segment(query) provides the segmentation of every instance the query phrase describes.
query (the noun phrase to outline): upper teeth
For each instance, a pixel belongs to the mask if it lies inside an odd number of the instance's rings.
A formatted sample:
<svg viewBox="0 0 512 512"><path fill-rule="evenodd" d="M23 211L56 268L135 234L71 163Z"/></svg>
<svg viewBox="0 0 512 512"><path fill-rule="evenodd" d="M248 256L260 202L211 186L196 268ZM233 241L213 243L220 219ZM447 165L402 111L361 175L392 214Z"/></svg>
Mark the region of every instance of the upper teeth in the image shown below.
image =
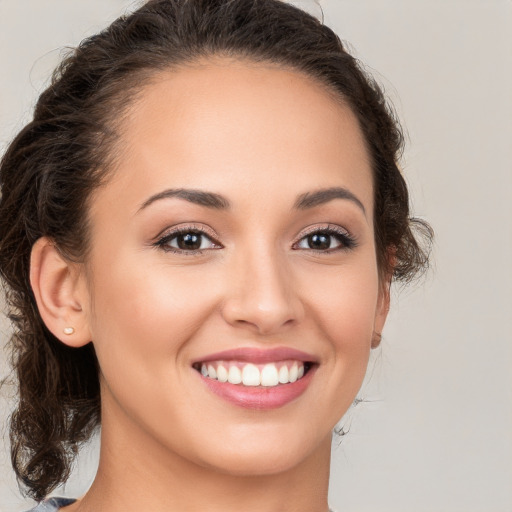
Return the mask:
<svg viewBox="0 0 512 512"><path fill-rule="evenodd" d="M228 362L219 361L201 364L201 374L206 377L233 384L241 384L245 386L260 386L271 387L280 384L292 383L301 378L304 374L304 363L300 361L285 361L277 363L269 363L262 365L232 361Z"/></svg>

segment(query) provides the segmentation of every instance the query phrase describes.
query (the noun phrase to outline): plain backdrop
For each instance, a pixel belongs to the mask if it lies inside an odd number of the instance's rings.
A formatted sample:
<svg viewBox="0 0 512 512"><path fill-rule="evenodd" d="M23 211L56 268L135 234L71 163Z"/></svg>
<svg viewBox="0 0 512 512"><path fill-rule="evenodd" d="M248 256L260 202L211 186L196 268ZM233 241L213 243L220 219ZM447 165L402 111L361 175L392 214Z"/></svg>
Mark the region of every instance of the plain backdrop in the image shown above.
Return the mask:
<svg viewBox="0 0 512 512"><path fill-rule="evenodd" d="M409 142L402 165L412 193L415 215L429 219L436 232L433 270L422 284L393 294L392 310L381 347L373 353L368 378L359 395L365 400L352 408L341 423L350 433L334 441L330 504L341 512L512 512L512 85L512 1L502 0L321 0L326 24L333 28L384 86L402 118ZM137 4L128 0L0 0L0 152L29 118L34 102L61 56L60 48L76 44ZM33 505L22 498L10 468L5 423L11 407L8 388L4 388L1 400L0 433L4 436L0 453L0 512L19 512ZM94 476L97 454L95 441L82 453L70 483L53 494L77 497L86 491ZM4 346L9 333L5 318L0 324L0 344ZM8 374L5 356L0 361L0 377ZM318 13L312 2L295 2Z"/></svg>

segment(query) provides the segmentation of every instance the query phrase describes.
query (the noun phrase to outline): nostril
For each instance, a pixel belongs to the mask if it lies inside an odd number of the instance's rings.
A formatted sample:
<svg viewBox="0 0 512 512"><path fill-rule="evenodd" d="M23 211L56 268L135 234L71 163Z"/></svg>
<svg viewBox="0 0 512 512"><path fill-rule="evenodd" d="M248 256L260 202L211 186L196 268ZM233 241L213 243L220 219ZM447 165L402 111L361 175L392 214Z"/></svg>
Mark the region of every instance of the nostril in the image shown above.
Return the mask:
<svg viewBox="0 0 512 512"><path fill-rule="evenodd" d="M277 269L273 275L262 275L262 271L252 272L251 283L244 281L242 290L240 283L230 290L229 295L221 306L221 314L225 321L234 327L252 330L261 335L275 334L284 328L288 328L303 320L304 314L304 306L301 300L290 288L289 284L282 282L286 280L282 273L277 276Z"/></svg>

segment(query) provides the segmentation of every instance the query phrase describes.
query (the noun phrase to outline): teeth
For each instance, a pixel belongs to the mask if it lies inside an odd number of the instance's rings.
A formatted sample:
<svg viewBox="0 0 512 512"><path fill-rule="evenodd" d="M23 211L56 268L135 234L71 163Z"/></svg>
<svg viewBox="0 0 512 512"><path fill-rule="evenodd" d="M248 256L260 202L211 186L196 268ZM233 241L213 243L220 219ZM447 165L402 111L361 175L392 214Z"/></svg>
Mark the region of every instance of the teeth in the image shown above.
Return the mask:
<svg viewBox="0 0 512 512"><path fill-rule="evenodd" d="M296 381L298 377L298 368L296 363L294 363L291 368L289 372L289 381L292 383Z"/></svg>
<svg viewBox="0 0 512 512"><path fill-rule="evenodd" d="M280 368L279 373L279 383L288 383L289 381L289 371L287 366L285 365L284 365Z"/></svg>
<svg viewBox="0 0 512 512"><path fill-rule="evenodd" d="M228 372L224 366L223 365L219 365L217 368L217 379L221 382L227 382L228 380Z"/></svg>
<svg viewBox="0 0 512 512"><path fill-rule="evenodd" d="M217 374L215 369L212 364L208 365L208 376L212 378L217 378Z"/></svg>
<svg viewBox="0 0 512 512"><path fill-rule="evenodd" d="M259 369L254 365L252 364L248 364L244 366L242 373L242 381L245 386L259 386L261 383L261 378Z"/></svg>
<svg viewBox="0 0 512 512"><path fill-rule="evenodd" d="M232 384L240 384L242 381L242 375L240 369L236 366L232 365L234 366L230 366L228 374L228 382Z"/></svg>
<svg viewBox="0 0 512 512"><path fill-rule="evenodd" d="M279 381L279 375L276 366L273 364L268 364L263 367L261 374L261 386L274 386L278 385ZM286 366L283 367L286 368Z"/></svg>
<svg viewBox="0 0 512 512"><path fill-rule="evenodd" d="M277 363L268 363L264 365L259 365L234 361L228 362L211 362L207 364L201 364L200 371L203 376L215 379L221 382L227 382L252 387L262 386L267 387L272 387L282 384L293 383L304 376L304 363L299 361L284 361Z"/></svg>

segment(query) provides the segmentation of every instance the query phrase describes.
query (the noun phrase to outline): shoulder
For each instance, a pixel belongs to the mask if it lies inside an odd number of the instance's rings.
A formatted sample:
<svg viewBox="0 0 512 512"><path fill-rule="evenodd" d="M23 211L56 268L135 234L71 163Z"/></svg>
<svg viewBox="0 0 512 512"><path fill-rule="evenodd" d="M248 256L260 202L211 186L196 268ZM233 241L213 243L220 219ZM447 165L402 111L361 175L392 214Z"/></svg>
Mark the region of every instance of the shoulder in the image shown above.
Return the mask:
<svg viewBox="0 0 512 512"><path fill-rule="evenodd" d="M62 507L69 505L75 502L76 500L68 498L57 498L53 497L55 498L50 498L40 503L35 507L26 512L56 512Z"/></svg>

